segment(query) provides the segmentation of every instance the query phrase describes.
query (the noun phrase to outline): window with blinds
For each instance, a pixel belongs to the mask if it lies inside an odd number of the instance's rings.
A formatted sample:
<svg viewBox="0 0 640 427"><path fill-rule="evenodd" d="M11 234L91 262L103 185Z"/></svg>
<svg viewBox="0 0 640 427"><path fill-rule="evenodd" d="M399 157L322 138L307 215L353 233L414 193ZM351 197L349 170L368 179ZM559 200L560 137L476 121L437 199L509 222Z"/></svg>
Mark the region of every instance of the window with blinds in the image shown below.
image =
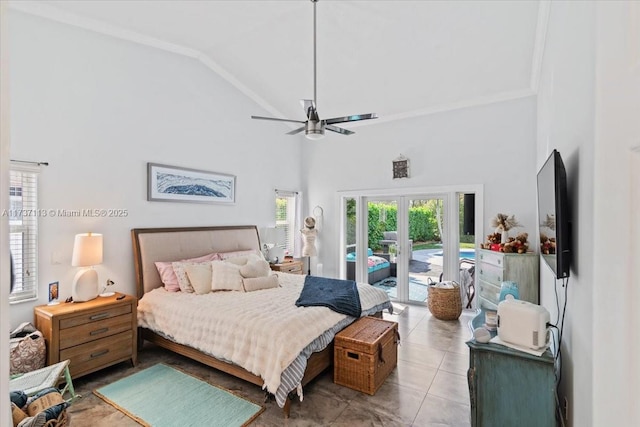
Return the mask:
<svg viewBox="0 0 640 427"><path fill-rule="evenodd" d="M15 302L37 298L37 225L39 212L37 208L37 180L38 176L36 172L11 168L10 173L10 187L9 191L10 201L10 208L8 213L10 238L9 236L10 250L13 263L14 280L13 289L10 295L10 302Z"/></svg>
<svg viewBox="0 0 640 427"><path fill-rule="evenodd" d="M285 229L285 242L284 247L285 251L285 255L293 255L294 251L295 222L296 214L296 209L297 193L293 192L276 191L276 227Z"/></svg>

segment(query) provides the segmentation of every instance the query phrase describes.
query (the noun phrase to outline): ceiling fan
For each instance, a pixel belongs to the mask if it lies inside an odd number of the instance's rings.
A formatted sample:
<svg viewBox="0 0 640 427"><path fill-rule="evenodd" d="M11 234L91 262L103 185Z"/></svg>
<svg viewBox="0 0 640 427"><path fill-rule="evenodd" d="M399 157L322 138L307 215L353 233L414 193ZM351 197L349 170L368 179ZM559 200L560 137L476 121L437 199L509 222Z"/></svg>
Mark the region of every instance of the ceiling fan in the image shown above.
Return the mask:
<svg viewBox="0 0 640 427"><path fill-rule="evenodd" d="M313 4L313 68L314 96L313 100L304 99L300 101L307 117L306 121L291 119L258 116L252 115L251 118L255 119L299 123L305 125L286 134L293 135L304 131L307 138L314 140L322 138L324 135L325 129L334 132L345 135L350 135L354 133L353 131L336 126L335 124L379 118L376 113L370 113L346 116L320 120L317 110L316 103L317 96L316 91L317 82L316 73L316 5L318 0L310 0Z"/></svg>

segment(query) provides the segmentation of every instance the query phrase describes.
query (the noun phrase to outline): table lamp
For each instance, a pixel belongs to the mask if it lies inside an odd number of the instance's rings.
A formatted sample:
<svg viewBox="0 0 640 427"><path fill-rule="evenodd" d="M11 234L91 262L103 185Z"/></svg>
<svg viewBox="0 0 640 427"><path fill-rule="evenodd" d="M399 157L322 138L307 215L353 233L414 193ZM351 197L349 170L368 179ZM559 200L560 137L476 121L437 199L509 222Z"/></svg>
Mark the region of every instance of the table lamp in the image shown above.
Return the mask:
<svg viewBox="0 0 640 427"><path fill-rule="evenodd" d="M74 245L72 259L72 266L77 267L84 267L77 272L74 278L72 288L72 297L74 302L83 302L91 300L97 297L99 292L98 275L93 266L101 264L103 259L103 238L101 234L92 233L76 234Z"/></svg>
<svg viewBox="0 0 640 427"><path fill-rule="evenodd" d="M284 250L281 246L285 240L285 229L278 227L267 227L262 230L262 238L265 258L271 263L278 263L284 261Z"/></svg>

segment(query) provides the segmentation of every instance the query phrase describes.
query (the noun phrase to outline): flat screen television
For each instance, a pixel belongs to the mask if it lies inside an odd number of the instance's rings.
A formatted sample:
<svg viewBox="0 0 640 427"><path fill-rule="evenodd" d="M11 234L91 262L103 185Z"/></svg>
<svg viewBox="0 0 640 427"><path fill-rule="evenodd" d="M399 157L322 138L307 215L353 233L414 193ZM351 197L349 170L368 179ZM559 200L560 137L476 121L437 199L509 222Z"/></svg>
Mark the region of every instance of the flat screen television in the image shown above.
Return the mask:
<svg viewBox="0 0 640 427"><path fill-rule="evenodd" d="M539 171L537 177L538 218L540 242L540 251L541 257L558 279L569 277L570 273L571 247L571 223L569 214L566 170L560 154L556 149L551 154Z"/></svg>

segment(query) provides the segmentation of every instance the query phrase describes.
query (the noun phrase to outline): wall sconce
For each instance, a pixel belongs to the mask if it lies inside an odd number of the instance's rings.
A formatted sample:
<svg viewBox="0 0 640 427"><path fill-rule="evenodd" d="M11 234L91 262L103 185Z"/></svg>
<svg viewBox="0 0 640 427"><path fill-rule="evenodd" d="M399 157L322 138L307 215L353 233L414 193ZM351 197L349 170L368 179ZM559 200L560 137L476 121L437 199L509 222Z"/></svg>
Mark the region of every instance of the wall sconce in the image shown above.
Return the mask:
<svg viewBox="0 0 640 427"><path fill-rule="evenodd" d="M74 278L72 288L72 297L74 302L83 302L91 300L97 297L99 292L98 275L93 266L101 264L103 259L103 238L101 234L91 233L77 234L75 238L72 259L72 266L77 267L84 267L77 272Z"/></svg>

